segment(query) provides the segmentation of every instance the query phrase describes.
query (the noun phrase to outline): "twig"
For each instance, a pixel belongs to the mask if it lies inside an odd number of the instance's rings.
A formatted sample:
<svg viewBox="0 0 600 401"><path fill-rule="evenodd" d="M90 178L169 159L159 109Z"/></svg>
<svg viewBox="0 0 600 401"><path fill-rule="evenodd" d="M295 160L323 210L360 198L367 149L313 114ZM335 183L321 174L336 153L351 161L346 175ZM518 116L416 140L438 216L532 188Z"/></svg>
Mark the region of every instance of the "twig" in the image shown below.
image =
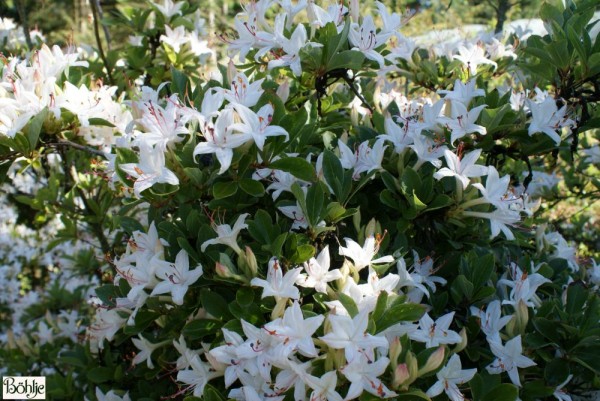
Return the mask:
<svg viewBox="0 0 600 401"><path fill-rule="evenodd" d="M59 140L59 142L47 143L46 142L45 146L50 147L60 147L62 146L67 147L71 147L75 149L82 150L97 156L100 156L106 159L107 157L105 153L99 150L86 146L82 145L66 140Z"/></svg>
<svg viewBox="0 0 600 401"><path fill-rule="evenodd" d="M98 48L99 53L105 67L107 71L107 76L110 84L113 85L113 80L110 67L109 65L103 49L99 32L98 20L99 18L95 0L90 2L92 10L93 17L94 23L94 33Z"/></svg>
<svg viewBox="0 0 600 401"><path fill-rule="evenodd" d="M26 11L22 0L15 0L15 5L16 3L18 13L21 20L21 24L23 29L26 42L29 49L31 50L33 47L30 34Z"/></svg>
<svg viewBox="0 0 600 401"><path fill-rule="evenodd" d="M109 52L111 49L111 43L110 34L108 30L107 26L102 23L101 23L105 36L107 44L107 48ZM101 7L100 0L93 0L91 1L96 3L95 4L98 14L100 20L104 19L103 18L103 12Z"/></svg>

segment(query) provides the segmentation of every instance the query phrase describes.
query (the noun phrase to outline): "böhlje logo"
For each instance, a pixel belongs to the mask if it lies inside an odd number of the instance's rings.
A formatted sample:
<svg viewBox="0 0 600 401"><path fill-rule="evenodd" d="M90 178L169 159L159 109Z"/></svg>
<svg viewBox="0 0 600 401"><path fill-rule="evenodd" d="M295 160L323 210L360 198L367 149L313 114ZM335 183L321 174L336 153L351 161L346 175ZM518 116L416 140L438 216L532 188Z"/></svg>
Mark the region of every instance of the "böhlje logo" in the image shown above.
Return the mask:
<svg viewBox="0 0 600 401"><path fill-rule="evenodd" d="M2 400L45 400L46 387L45 378L44 376L7 376L2 378Z"/></svg>

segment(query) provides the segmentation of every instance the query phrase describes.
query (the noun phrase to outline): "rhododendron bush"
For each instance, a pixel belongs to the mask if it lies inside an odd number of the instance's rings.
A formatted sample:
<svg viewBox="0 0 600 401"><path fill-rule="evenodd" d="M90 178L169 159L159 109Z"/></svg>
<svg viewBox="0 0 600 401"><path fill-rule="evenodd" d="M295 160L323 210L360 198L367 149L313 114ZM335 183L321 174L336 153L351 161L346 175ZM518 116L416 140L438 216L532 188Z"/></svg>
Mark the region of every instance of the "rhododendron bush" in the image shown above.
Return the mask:
<svg viewBox="0 0 600 401"><path fill-rule="evenodd" d="M410 38L401 33L410 18L379 3L372 9L361 9L358 1L338 2L263 0L246 3L227 33L208 35L198 5L167 0L121 10L120 19L133 30L129 43L108 52L43 45L27 52L12 40L3 60L0 90L0 174L3 201L0 238L0 328L0 367L3 375L45 376L50 399L124 400L193 399L217 400L482 400L597 399L600 393L600 267L551 225L539 207L566 194L591 203L597 201L600 58L595 1L544 5L540 11L545 27L539 32L485 33L470 37Z"/></svg>

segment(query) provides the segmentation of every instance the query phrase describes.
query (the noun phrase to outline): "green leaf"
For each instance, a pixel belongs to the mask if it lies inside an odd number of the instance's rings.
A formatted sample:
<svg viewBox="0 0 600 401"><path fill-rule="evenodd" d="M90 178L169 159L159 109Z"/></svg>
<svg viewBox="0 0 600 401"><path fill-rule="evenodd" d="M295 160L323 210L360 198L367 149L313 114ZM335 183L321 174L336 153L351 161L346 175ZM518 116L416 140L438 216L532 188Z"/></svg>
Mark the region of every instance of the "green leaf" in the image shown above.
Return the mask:
<svg viewBox="0 0 600 401"><path fill-rule="evenodd" d="M203 398L202 396L203 401L226 401L226 398L222 396L221 392L219 392L216 388L209 384L206 384L205 389L204 387Z"/></svg>
<svg viewBox="0 0 600 401"><path fill-rule="evenodd" d="M359 313L358 307L354 301L350 296L340 292L336 293L336 294L340 302L344 307L347 311L349 315L353 318Z"/></svg>
<svg viewBox="0 0 600 401"><path fill-rule="evenodd" d="M394 400L409 401L431 401L431 398L426 395L423 391L415 389L409 391L400 393L400 394L393 398ZM380 400L380 398L376 399Z"/></svg>
<svg viewBox="0 0 600 401"><path fill-rule="evenodd" d="M39 113L28 122L27 127L27 132L26 136L29 143L29 150L32 151L36 148L39 137L45 120L49 112L47 106Z"/></svg>
<svg viewBox="0 0 600 401"><path fill-rule="evenodd" d="M547 362L544 371L544 378L548 384L554 386L558 386L566 380L570 373L569 365L568 362L561 358L556 358L558 359L553 359Z"/></svg>
<svg viewBox="0 0 600 401"><path fill-rule="evenodd" d="M316 181L317 178L315 170L311 163L302 158L298 157L287 157L275 161L269 164L269 168L284 171L289 173L299 179L310 182Z"/></svg>
<svg viewBox="0 0 600 401"><path fill-rule="evenodd" d="M443 194L437 194L431 203L428 204L426 210L427 212L431 211L436 210L450 206L454 203L454 201L450 196Z"/></svg>
<svg viewBox="0 0 600 401"><path fill-rule="evenodd" d="M475 290L477 290L486 284L490 278L495 266L493 254L487 254L482 257L475 257L476 264L471 264L470 267L471 275L470 279L473 285Z"/></svg>
<svg viewBox="0 0 600 401"><path fill-rule="evenodd" d="M93 126L100 126L111 127L115 127L115 125L104 119L96 117L93 117L88 119L88 123Z"/></svg>
<svg viewBox="0 0 600 401"><path fill-rule="evenodd" d="M311 227L315 227L321 221L321 217L325 200L325 193L322 186L321 182L316 182L308 189L306 197L306 217L308 222Z"/></svg>
<svg viewBox="0 0 600 401"><path fill-rule="evenodd" d="M337 69L349 69L354 71L362 69L362 65L365 58L364 54L360 52L352 50L347 50L342 52L335 54L331 59L327 67L327 71L331 71Z"/></svg>
<svg viewBox="0 0 600 401"><path fill-rule="evenodd" d="M404 171L402 175L401 182L401 187L402 191L405 196L410 199L413 195L414 192L419 192L422 183L419 175L416 171L409 167L407 167Z"/></svg>
<svg viewBox="0 0 600 401"><path fill-rule="evenodd" d="M232 181L227 181L225 182L218 182L213 185L213 195L215 199L221 199L226 198L232 196L237 192L238 184Z"/></svg>
<svg viewBox="0 0 600 401"><path fill-rule="evenodd" d="M172 67L171 70L171 92L178 94L180 98L184 98L187 93L188 89L188 79L186 75L182 72Z"/></svg>
<svg viewBox="0 0 600 401"><path fill-rule="evenodd" d="M375 321L379 320L383 315L387 306L388 296L388 295L387 291L381 291L376 303L376 305L372 314L371 318Z"/></svg>
<svg viewBox="0 0 600 401"><path fill-rule="evenodd" d="M395 305L388 309L381 318L376 321L376 332L378 333L400 322L407 321L417 321L425 314L426 308L424 305L407 303Z"/></svg>
<svg viewBox="0 0 600 401"><path fill-rule="evenodd" d="M189 323L184 327L182 332L184 336L192 340L202 339L206 336L216 334L221 328L223 323L221 321L214 319L197 319L199 320L194 320Z"/></svg>
<svg viewBox="0 0 600 401"><path fill-rule="evenodd" d="M566 311L569 315L573 316L582 312L585 303L588 297L588 293L584 287L583 288L583 283L579 281L572 284L568 286L567 293Z"/></svg>
<svg viewBox="0 0 600 401"><path fill-rule="evenodd" d="M332 189L334 194L340 203L344 202L347 195L346 187L344 184L344 170L338 157L334 153L329 150L325 150L323 153L323 174L326 181Z"/></svg>
<svg viewBox="0 0 600 401"><path fill-rule="evenodd" d="M245 307L250 305L254 303L255 294L253 289L248 287L242 287L237 291L236 296L236 300L240 306Z"/></svg>
<svg viewBox="0 0 600 401"><path fill-rule="evenodd" d="M112 380L113 376L113 369L108 367L94 367L87 371L86 375L89 381L93 383L97 384L105 382Z"/></svg>
<svg viewBox="0 0 600 401"><path fill-rule="evenodd" d="M490 391L485 394L482 398L482 401L516 401L518 397L518 388L511 384L504 383L495 387Z"/></svg>
<svg viewBox="0 0 600 401"><path fill-rule="evenodd" d="M232 316L229 311L227 301L218 293L214 291L207 289L202 289L200 292L200 297L201 303L203 307L209 314L215 318L220 319L226 320L231 318Z"/></svg>
<svg viewBox="0 0 600 401"><path fill-rule="evenodd" d="M292 192L296 198L297 201L300 208L306 217L307 211L306 199L304 191L298 182L295 182L291 187Z"/></svg>
<svg viewBox="0 0 600 401"><path fill-rule="evenodd" d="M307 261L315 255L316 249L311 245L308 244L298 245L293 255L290 259L292 263L299 264Z"/></svg>
<svg viewBox="0 0 600 401"><path fill-rule="evenodd" d="M540 18L549 23L553 21L557 22L561 26L564 20L562 11L557 8L557 7L553 5L548 2L544 2L539 11Z"/></svg>
<svg viewBox="0 0 600 401"><path fill-rule="evenodd" d="M256 212L253 220L248 221L248 231L255 240L264 245L270 245L280 234L279 226L274 225L270 215L266 211L261 209Z"/></svg>
<svg viewBox="0 0 600 401"><path fill-rule="evenodd" d="M249 195L255 197L261 197L264 195L265 191L263 184L261 182L251 179L241 179L239 183L240 188Z"/></svg>

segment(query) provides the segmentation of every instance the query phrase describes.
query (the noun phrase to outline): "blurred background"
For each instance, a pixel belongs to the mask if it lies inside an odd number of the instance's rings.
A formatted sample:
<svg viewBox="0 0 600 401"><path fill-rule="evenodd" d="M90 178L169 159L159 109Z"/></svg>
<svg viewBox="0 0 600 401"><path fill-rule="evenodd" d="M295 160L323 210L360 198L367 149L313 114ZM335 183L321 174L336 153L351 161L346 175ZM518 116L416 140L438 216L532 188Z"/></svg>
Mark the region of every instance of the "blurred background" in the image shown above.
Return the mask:
<svg viewBox="0 0 600 401"><path fill-rule="evenodd" d="M93 13L92 4L96 6L101 13L105 24L110 26L115 44L133 32L127 32L127 26L114 24L120 19L122 7L148 7L148 1L134 0L0 0L0 17L12 19L18 25L40 30L46 37L47 43L76 44L94 43L93 30ZM381 0L387 7L404 15L415 14L403 30L405 35L414 35L425 34L429 31L450 28L465 24L480 24L500 32L503 22L536 17L542 0ZM248 3L235 0L192 0L187 3L198 5L208 23L207 29L210 33L227 31L232 17L242 10L242 4ZM366 9L374 9L375 0L360 1L360 5ZM156 3L163 4L165 0L157 0Z"/></svg>

